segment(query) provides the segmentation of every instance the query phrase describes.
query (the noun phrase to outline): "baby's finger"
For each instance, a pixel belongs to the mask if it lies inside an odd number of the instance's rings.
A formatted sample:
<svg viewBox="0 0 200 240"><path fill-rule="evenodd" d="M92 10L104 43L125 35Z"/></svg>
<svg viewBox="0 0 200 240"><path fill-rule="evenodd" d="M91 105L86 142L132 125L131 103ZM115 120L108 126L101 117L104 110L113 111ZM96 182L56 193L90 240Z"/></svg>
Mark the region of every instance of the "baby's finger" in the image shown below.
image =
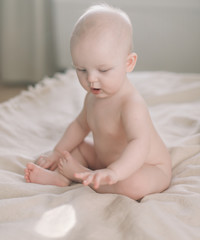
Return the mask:
<svg viewBox="0 0 200 240"><path fill-rule="evenodd" d="M107 179L109 185L112 185L114 182L111 176L108 176Z"/></svg>
<svg viewBox="0 0 200 240"><path fill-rule="evenodd" d="M100 185L102 180L101 176L97 173L94 178L94 188L97 189L98 189Z"/></svg>
<svg viewBox="0 0 200 240"><path fill-rule="evenodd" d="M54 171L58 166L57 162L55 162L51 165L50 170L53 171Z"/></svg>
<svg viewBox="0 0 200 240"><path fill-rule="evenodd" d="M51 162L46 158L44 158L44 163L41 165L40 166L46 169L50 168L51 166Z"/></svg>
<svg viewBox="0 0 200 240"><path fill-rule="evenodd" d="M89 175L83 182L84 185L87 186L92 183L93 183L94 177L93 173L92 175Z"/></svg>
<svg viewBox="0 0 200 240"><path fill-rule="evenodd" d="M75 173L74 176L79 179L83 180L87 179L87 177L91 174L89 172L85 172L83 173Z"/></svg>
<svg viewBox="0 0 200 240"><path fill-rule="evenodd" d="M42 167L43 167L43 166L46 162L45 158L42 156L40 156L38 160L37 159L36 164Z"/></svg>

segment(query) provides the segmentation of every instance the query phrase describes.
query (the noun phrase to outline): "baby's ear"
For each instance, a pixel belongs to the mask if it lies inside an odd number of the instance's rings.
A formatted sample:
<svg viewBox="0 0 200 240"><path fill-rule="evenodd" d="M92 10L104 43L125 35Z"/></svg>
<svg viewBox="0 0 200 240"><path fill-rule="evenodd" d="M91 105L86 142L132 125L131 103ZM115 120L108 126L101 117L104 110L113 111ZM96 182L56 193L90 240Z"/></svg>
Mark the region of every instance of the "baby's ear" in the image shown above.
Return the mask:
<svg viewBox="0 0 200 240"><path fill-rule="evenodd" d="M133 52L129 54L127 58L126 68L126 72L132 72L136 64L137 58L137 54Z"/></svg>

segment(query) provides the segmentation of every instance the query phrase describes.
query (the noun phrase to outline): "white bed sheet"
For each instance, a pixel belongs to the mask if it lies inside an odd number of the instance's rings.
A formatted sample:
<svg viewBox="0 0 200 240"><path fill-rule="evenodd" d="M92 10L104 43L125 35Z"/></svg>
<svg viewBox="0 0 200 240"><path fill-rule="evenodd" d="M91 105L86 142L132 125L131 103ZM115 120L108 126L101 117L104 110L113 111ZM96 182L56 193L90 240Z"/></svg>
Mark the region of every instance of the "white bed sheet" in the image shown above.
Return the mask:
<svg viewBox="0 0 200 240"><path fill-rule="evenodd" d="M162 193L152 194L143 198L140 203L123 196L111 194L97 194L91 189L80 184L75 184L69 187L59 187L25 183L23 175L26 162L32 161L41 153L52 148L61 136L66 126L80 111L85 93L80 86L74 71L70 70L64 74L57 74L54 78L45 79L34 88L29 89L10 101L0 104L0 235L2 240L21 239L37 240L44 239L84 239L88 240L105 239L146 239L173 240L182 239L195 240L200 239L200 74L178 74L166 72L138 72L129 74L129 78L140 91L147 103L155 126L165 142L171 154L173 163L173 176L170 188Z"/></svg>

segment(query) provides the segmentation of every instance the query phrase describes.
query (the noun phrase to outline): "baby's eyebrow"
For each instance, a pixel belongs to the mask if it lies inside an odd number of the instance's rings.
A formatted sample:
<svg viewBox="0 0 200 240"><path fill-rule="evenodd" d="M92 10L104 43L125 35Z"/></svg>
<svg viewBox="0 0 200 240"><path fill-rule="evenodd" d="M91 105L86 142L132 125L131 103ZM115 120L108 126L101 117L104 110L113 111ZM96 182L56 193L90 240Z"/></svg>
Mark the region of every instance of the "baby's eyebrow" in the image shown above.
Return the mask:
<svg viewBox="0 0 200 240"><path fill-rule="evenodd" d="M109 69L113 67L111 64L99 64L101 65L97 65L96 68L106 68L107 69L108 68ZM86 68L82 66L78 66L72 63L71 62L71 66L76 69L84 69Z"/></svg>
<svg viewBox="0 0 200 240"><path fill-rule="evenodd" d="M71 64L73 68L81 68L81 69L85 67L77 66L72 63L73 64Z"/></svg>
<svg viewBox="0 0 200 240"><path fill-rule="evenodd" d="M106 64L101 64L96 67L110 67L112 65Z"/></svg>

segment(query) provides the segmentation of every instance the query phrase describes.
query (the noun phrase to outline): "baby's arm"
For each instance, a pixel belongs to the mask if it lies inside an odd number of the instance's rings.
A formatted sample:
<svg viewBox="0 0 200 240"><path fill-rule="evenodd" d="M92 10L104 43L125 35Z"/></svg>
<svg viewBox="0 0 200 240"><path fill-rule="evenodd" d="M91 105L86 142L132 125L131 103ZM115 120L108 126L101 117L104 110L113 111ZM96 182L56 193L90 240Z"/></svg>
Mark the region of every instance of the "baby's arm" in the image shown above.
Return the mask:
<svg viewBox="0 0 200 240"><path fill-rule="evenodd" d="M62 154L65 150L69 151L70 152L82 142L84 138L88 135L89 131L89 129L86 124L83 124L83 112L81 112L79 116L70 124L64 133L64 134L60 140L55 147L54 150Z"/></svg>
<svg viewBox="0 0 200 240"><path fill-rule="evenodd" d="M107 167L112 170L116 173L118 181L126 179L140 168L142 167L146 160L150 149L150 141L151 121L148 110L145 104L142 99L137 102L133 101L128 102L123 106L122 113L122 121L128 141L128 143L122 154L120 158Z"/></svg>
<svg viewBox="0 0 200 240"><path fill-rule="evenodd" d="M57 167L57 163L59 159L63 156L64 151L66 150L70 152L79 145L88 134L90 130L87 123L86 116L86 107L84 102L84 106L81 112L75 120L68 126L63 135L59 141L56 145L52 152L45 156L45 155L39 157L36 163L42 167L47 168L51 168L49 169L53 170Z"/></svg>

